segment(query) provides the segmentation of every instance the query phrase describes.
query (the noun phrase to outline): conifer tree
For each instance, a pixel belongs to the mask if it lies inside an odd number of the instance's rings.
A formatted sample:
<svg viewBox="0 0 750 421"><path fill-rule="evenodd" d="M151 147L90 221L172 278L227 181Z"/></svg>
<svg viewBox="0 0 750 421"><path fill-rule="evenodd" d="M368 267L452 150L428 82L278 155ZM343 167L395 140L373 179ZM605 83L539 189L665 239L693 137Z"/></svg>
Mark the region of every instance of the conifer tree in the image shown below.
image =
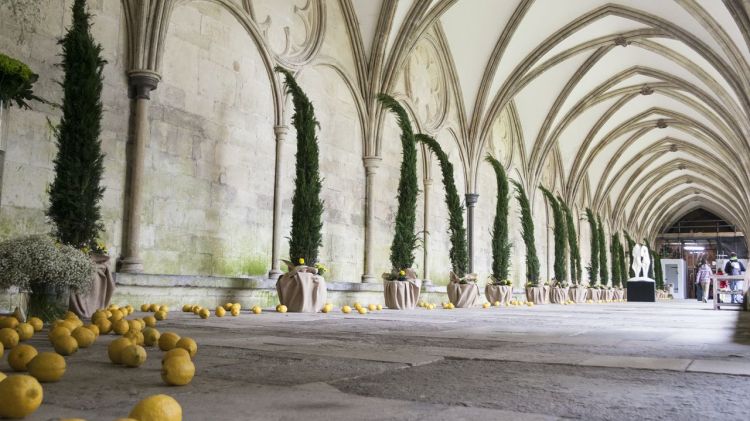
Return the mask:
<svg viewBox="0 0 750 421"><path fill-rule="evenodd" d="M656 281L655 270L655 262L656 264L655 258L655 254L648 241L648 240L644 239L644 243L646 246L649 252L651 263L649 267L648 273L647 277ZM657 283L657 287L658 289L658 285Z"/></svg>
<svg viewBox="0 0 750 421"><path fill-rule="evenodd" d="M598 232L597 237L599 247L600 273L600 280L603 285L607 286L609 281L608 270L608 262L606 250L606 237L602 223L600 218L597 214L597 228Z"/></svg>
<svg viewBox="0 0 750 421"><path fill-rule="evenodd" d="M487 154L486 161L491 164L495 172L497 181L497 199L495 219L493 224L492 239L492 275L496 281L503 281L509 278L510 257L512 245L510 244L508 232L508 220L510 195L508 179L504 167L494 158Z"/></svg>
<svg viewBox="0 0 750 421"><path fill-rule="evenodd" d="M627 287L627 282L629 278L629 271L627 262L626 257L626 251L624 246L622 242L620 242L619 253L620 275L622 287Z"/></svg>
<svg viewBox="0 0 750 421"><path fill-rule="evenodd" d="M590 265L588 269L589 273L589 285L595 285L598 283L599 269L599 250L598 229L596 219L590 208L586 208L587 219L589 224L591 236L590 237L590 252L591 258Z"/></svg>
<svg viewBox="0 0 750 421"><path fill-rule="evenodd" d="M622 285L622 280L621 271L622 267L620 259L622 246L621 246L618 233L611 234L610 251L612 261L611 266L612 286L618 288Z"/></svg>
<svg viewBox="0 0 750 421"><path fill-rule="evenodd" d="M469 261L468 252L468 245L466 231L464 226L463 209L455 184L453 170L453 166L448 157L434 138L424 134L416 134L416 140L426 145L437 157L441 168L442 178L445 191L445 201L449 212L448 231L450 236L451 246L449 253L453 272L461 279L467 274Z"/></svg>
<svg viewBox="0 0 750 421"><path fill-rule="evenodd" d="M554 252L555 256L553 265L556 282L563 282L567 281L567 249L568 245L566 221L563 210L553 194L547 189L540 185L540 189L546 198L552 209L554 225Z"/></svg>
<svg viewBox="0 0 750 421"><path fill-rule="evenodd" d="M559 195L558 200L564 212L566 221L568 245L569 245L569 256L571 277L573 284L577 284L581 281L582 275L582 267L579 247L577 237L575 224L572 212Z"/></svg>
<svg viewBox="0 0 750 421"><path fill-rule="evenodd" d="M415 233L416 207L418 188L416 168L417 164L417 154L415 137L407 113L397 101L388 95L380 93L377 98L385 108L396 114L398 124L402 131L401 137L403 158L401 165L398 192L398 207L395 224L395 233L391 248L390 258L393 270L398 271L412 267L414 260L414 251L417 246L418 237Z"/></svg>
<svg viewBox="0 0 750 421"><path fill-rule="evenodd" d="M295 188L292 200L292 223L289 241L289 249L291 261L295 264L302 264L313 265L318 262L318 251L322 243L322 217L324 204L320 197L322 186L319 170L319 149L316 134L316 128L319 124L315 116L314 107L291 73L279 66L274 69L284 76L287 93L291 94L295 110L292 121L297 133L296 170Z"/></svg>
<svg viewBox="0 0 750 421"><path fill-rule="evenodd" d="M62 68L64 75L61 85L63 89L62 118L56 129L58 151L54 163L55 178L49 189L50 203L47 214L55 226L55 235L60 242L78 248L95 247L97 238L103 229L100 205L104 190L101 184L104 156L101 151L100 139L102 111L101 95L103 78L102 74L105 63L101 56L102 48L94 39L91 33L90 16L87 11L85 0L74 0L72 25L59 43L62 47Z"/></svg>
<svg viewBox="0 0 750 421"><path fill-rule="evenodd" d="M514 186L517 193L516 197L519 203L521 210L521 215L522 235L526 249L526 277L528 285L533 286L538 286L539 280L539 262L535 245L535 238L533 221L529 199L523 186L518 182L514 180L510 180Z"/></svg>
<svg viewBox="0 0 750 421"><path fill-rule="evenodd" d="M630 275L630 279L636 276L632 267L634 260L632 252L636 244L632 238L626 230L624 233L628 247L627 254L629 257L629 267L628 272Z"/></svg>

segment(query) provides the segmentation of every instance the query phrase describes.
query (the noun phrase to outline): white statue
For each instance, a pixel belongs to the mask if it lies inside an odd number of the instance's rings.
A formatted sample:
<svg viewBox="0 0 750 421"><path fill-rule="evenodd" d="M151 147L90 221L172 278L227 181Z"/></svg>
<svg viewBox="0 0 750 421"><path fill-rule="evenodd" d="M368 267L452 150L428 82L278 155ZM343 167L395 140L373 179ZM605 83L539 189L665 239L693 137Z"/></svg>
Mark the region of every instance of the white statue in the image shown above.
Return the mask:
<svg viewBox="0 0 750 421"><path fill-rule="evenodd" d="M648 278L648 271L651 263L650 254L647 245L636 244L632 250L632 254L633 262L631 266L634 272L636 278Z"/></svg>

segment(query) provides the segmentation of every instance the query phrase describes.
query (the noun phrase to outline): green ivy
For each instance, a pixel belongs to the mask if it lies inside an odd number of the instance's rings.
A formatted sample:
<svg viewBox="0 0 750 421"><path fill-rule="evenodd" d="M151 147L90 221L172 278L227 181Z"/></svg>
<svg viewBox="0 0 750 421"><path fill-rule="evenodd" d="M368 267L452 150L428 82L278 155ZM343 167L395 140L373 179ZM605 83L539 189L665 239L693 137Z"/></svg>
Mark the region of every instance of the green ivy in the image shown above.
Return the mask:
<svg viewBox="0 0 750 421"><path fill-rule="evenodd" d="M586 208L587 219L589 224L591 234L590 239L590 251L591 257L590 266L588 267L589 277L589 284L594 285L598 284L599 268L599 250L598 229L596 219L590 208Z"/></svg>
<svg viewBox="0 0 750 421"><path fill-rule="evenodd" d="M47 102L33 94L33 85L38 79L38 75L34 73L25 63L1 53L0 54L0 99L10 105L13 101L21 108L29 108L27 101L35 100L42 102Z"/></svg>
<svg viewBox="0 0 750 421"><path fill-rule="evenodd" d="M599 252L599 257L600 279L602 285L606 286L609 282L608 266L608 262L606 250L606 238L602 222L599 216L597 214L597 231L598 229L597 237Z"/></svg>
<svg viewBox="0 0 750 421"><path fill-rule="evenodd" d="M508 233L508 219L510 194L508 180L505 170L499 161L487 154L486 161L491 164L495 172L497 181L497 197L496 212L493 226L492 237L492 274L495 280L499 282L507 280L509 276L510 259L512 246L510 243Z"/></svg>
<svg viewBox="0 0 750 421"><path fill-rule="evenodd" d="M450 236L451 246L449 253L453 272L461 279L467 274L469 261L468 254L468 245L463 216L463 209L455 184L453 166L448 157L434 138L424 134L417 134L414 139L426 145L437 157L441 168L442 178L445 191L445 201L449 212L448 231Z"/></svg>
<svg viewBox="0 0 750 421"><path fill-rule="evenodd" d="M558 200L564 212L566 221L568 245L570 252L570 267L571 277L573 284L578 284L582 279L583 274L579 247L576 233L576 229L572 212L568 206L564 202L561 197L558 196Z"/></svg>
<svg viewBox="0 0 750 421"><path fill-rule="evenodd" d="M105 188L100 185L103 172L103 158L100 139L102 112L101 94L103 83L102 71L106 62L101 58L102 48L94 39L91 33L90 16L86 10L85 0L76 0L74 4L72 25L59 43L62 47L63 93L62 118L56 130L58 151L54 163L55 178L49 190L50 204L47 214L55 226L55 234L59 241L77 248L97 247L96 241L102 229L100 202Z"/></svg>
<svg viewBox="0 0 750 421"><path fill-rule="evenodd" d="M291 120L296 130L297 136L296 171L295 188L292 200L292 219L291 232L289 240L289 249L291 261L295 264L302 262L308 265L313 265L318 262L318 254L319 248L322 244L322 216L324 204L320 197L322 186L319 171L319 148L315 131L319 124L315 116L314 107L289 71L277 66L275 70L284 76L287 92L292 95L295 112Z"/></svg>
<svg viewBox="0 0 750 421"><path fill-rule="evenodd" d="M539 280L539 262L535 245L535 238L534 227L529 199L523 186L518 182L514 180L509 180L514 186L517 193L516 197L519 203L521 210L521 215L522 235L526 249L526 275L527 283L532 286L538 286Z"/></svg>
<svg viewBox="0 0 750 421"><path fill-rule="evenodd" d="M554 225L554 251L555 255L553 269L554 267L555 280L559 282L567 282L567 249L568 245L567 234L567 228L564 213L559 203L551 192L540 184L540 189L546 198L552 209Z"/></svg>
<svg viewBox="0 0 750 421"><path fill-rule="evenodd" d="M415 232L416 206L418 191L417 172L416 174L417 161L416 140L407 113L399 103L389 95L381 93L377 98L385 108L396 114L398 124L402 131L401 138L403 152L398 190L398 207L395 224L395 233L391 248L390 260L394 271L411 268L414 262L414 253L418 243L418 238Z"/></svg>

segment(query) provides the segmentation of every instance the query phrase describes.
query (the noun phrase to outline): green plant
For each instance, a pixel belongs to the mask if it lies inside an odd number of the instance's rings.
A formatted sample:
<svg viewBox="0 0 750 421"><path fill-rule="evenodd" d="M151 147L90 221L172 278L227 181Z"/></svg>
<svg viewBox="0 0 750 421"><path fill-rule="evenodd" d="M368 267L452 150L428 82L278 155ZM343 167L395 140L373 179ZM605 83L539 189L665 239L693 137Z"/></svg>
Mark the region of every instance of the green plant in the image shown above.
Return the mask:
<svg viewBox="0 0 750 421"><path fill-rule="evenodd" d="M297 136L296 169L295 188L292 200L292 223L289 241L289 249L291 261L295 264L306 264L313 265L318 262L318 251L322 243L322 218L324 202L319 198L322 187L319 171L319 150L315 130L319 124L316 119L313 105L298 84L290 72L280 67L274 69L284 76L287 92L292 95L295 112L291 120L296 130Z"/></svg>
<svg viewBox="0 0 750 421"><path fill-rule="evenodd" d="M606 242L606 238L602 222L599 216L597 216L597 238L599 253L600 284L607 286L609 282L608 269L608 264Z"/></svg>
<svg viewBox="0 0 750 421"><path fill-rule="evenodd" d="M622 246L620 242L619 235L618 233L611 234L610 251L612 261L611 266L612 286L618 288L622 286L622 272L621 274L622 267L620 259L622 252Z"/></svg>
<svg viewBox="0 0 750 421"><path fill-rule="evenodd" d="M590 249L591 259L590 264L587 269L589 273L589 285L595 285L598 283L599 269L599 244L597 223L593 213L590 208L586 208L586 215L590 229Z"/></svg>
<svg viewBox="0 0 750 421"><path fill-rule="evenodd" d="M33 93L33 85L38 79L38 75L34 73L27 65L20 61L0 53L0 101L9 105L14 102L21 108L30 108L27 101L32 101L47 102Z"/></svg>
<svg viewBox="0 0 750 421"><path fill-rule="evenodd" d="M55 234L59 241L77 248L95 247L97 238L103 227L99 202L103 196L104 188L100 185L103 172L103 157L99 136L101 128L102 108L101 97L104 61L101 57L102 47L95 42L90 31L91 27L84 0L76 0L73 6L73 23L67 33L59 42L62 47L62 67L64 74L62 85L64 95L62 107L63 115L56 132L58 151L54 163L55 177L50 189L50 204L47 214L55 225Z"/></svg>
<svg viewBox="0 0 750 421"><path fill-rule="evenodd" d="M534 286L538 286L539 282L539 261L537 255L535 244L535 237L534 228L529 199L523 186L518 182L514 180L509 180L514 186L517 193L516 197L519 203L521 210L522 237L526 248L526 273L527 285Z"/></svg>
<svg viewBox="0 0 750 421"><path fill-rule="evenodd" d="M630 278L628 268L627 262L625 257L627 252L621 242L619 242L619 250L618 261L620 265L620 277L622 282L622 286L625 287L627 286L627 280Z"/></svg>
<svg viewBox="0 0 750 421"><path fill-rule="evenodd" d="M570 208L565 203L559 195L558 200L564 212L565 216L567 231L567 240L568 238L570 268L572 283L576 285L581 282L582 274L582 266L579 246L576 233L576 229L572 212Z"/></svg>
<svg viewBox="0 0 750 421"><path fill-rule="evenodd" d="M393 271L397 273L402 270L412 267L414 260L414 251L417 247L418 238L415 233L416 207L418 188L416 168L417 160L416 140L407 113L397 101L388 95L381 93L377 97L381 104L396 115L398 124L402 131L401 137L403 158L401 165L398 192L398 207L395 224L395 233L391 248L390 258Z"/></svg>
<svg viewBox="0 0 750 421"><path fill-rule="evenodd" d="M635 277L635 274L633 269L632 268L633 262L634 264L634 259L632 253L633 250L636 244L634 240L632 238L626 230L624 233L628 247L627 253L629 257L629 273L631 278Z"/></svg>
<svg viewBox="0 0 750 421"><path fill-rule="evenodd" d="M644 239L644 243L648 249L651 263L649 266L648 274L647 277L656 281L655 270L656 263L655 258L655 254L650 244L647 239ZM658 282L657 284L657 289L658 287Z"/></svg>
<svg viewBox="0 0 750 421"><path fill-rule="evenodd" d="M497 184L497 195L496 212L493 225L492 236L492 275L496 283L508 279L512 246L510 243L508 235L508 220L510 193L509 185L507 175L504 168L501 163L488 154L485 159L492 166L496 176Z"/></svg>
<svg viewBox="0 0 750 421"><path fill-rule="evenodd" d="M552 209L554 225L554 251L555 255L553 269L554 267L555 280L559 282L567 282L567 249L568 245L567 232L567 228L564 213L559 203L553 194L547 189L540 185L540 189L546 198Z"/></svg>
<svg viewBox="0 0 750 421"><path fill-rule="evenodd" d="M450 236L451 246L449 253L453 272L461 279L467 274L469 263L466 230L464 226L463 209L455 184L453 172L453 166L448 157L434 138L424 134L416 134L415 139L424 144L433 152L438 159L441 169L443 183L445 191L445 201L449 212L448 231Z"/></svg>

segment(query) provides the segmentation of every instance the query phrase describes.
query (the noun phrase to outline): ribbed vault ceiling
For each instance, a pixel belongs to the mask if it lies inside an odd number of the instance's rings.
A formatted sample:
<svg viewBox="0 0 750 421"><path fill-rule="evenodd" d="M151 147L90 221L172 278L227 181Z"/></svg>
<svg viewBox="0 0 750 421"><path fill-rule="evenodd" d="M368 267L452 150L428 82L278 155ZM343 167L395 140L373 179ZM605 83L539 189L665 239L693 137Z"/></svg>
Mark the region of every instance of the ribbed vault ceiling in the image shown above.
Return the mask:
<svg viewBox="0 0 750 421"><path fill-rule="evenodd" d="M750 169L749 114L750 77L747 11L740 0L632 0L611 2L594 0L344 0L355 12L360 35L369 63L378 54L399 64L398 49L407 50L429 31L442 37L442 53L453 68L450 73L461 115L459 140L462 156L470 157L467 179L476 181L476 168L500 111L513 105L519 123L524 161L520 173L529 188L545 181L544 173L551 166L556 168L552 187L570 202L592 207L608 219L612 228L625 228L647 238L693 208L703 207L750 232Z"/></svg>

